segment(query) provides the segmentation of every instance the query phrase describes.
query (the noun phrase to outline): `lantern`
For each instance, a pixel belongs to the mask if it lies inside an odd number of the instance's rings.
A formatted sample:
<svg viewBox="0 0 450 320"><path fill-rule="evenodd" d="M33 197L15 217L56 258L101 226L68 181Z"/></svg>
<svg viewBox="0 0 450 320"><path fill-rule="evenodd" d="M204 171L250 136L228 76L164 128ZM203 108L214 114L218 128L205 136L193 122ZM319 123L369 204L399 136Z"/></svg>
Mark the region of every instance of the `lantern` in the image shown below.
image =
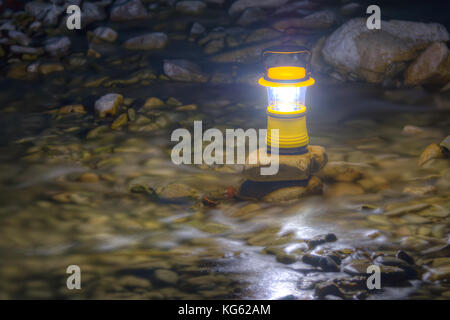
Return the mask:
<svg viewBox="0 0 450 320"><path fill-rule="evenodd" d="M266 87L268 92L267 123L267 149L269 153L278 145L278 154L302 154L307 152L307 148L309 141L306 125L306 117L307 109L305 104L306 92L307 87L313 85L315 81L310 75L309 67L311 58L311 52L306 48L298 46L278 46L265 49L262 54L265 71L263 76L258 80L259 84ZM275 137L271 137L271 129L278 129L278 144Z"/></svg>

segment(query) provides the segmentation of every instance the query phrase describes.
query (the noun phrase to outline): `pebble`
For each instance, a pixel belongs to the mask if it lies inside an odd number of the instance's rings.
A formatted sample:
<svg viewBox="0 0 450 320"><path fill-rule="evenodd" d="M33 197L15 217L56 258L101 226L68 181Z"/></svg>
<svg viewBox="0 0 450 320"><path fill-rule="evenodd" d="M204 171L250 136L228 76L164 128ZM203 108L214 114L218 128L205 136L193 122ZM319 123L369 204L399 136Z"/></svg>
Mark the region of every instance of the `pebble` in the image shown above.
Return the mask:
<svg viewBox="0 0 450 320"><path fill-rule="evenodd" d="M122 104L123 100L123 95L114 93L110 93L103 96L95 102L95 112L102 118L107 117L105 116L109 114L111 115L115 115L117 111L119 106Z"/></svg>

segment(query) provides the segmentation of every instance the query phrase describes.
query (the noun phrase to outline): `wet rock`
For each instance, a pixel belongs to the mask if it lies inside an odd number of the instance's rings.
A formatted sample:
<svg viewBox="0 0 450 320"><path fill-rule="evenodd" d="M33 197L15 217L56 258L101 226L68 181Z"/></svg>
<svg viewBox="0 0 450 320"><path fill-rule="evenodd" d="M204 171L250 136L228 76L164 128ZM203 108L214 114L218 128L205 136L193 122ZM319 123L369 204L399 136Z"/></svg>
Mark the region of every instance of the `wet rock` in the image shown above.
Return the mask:
<svg viewBox="0 0 450 320"><path fill-rule="evenodd" d="M140 0L116 0L114 4L111 9L110 16L111 21L127 21L146 18L148 15L146 9Z"/></svg>
<svg viewBox="0 0 450 320"><path fill-rule="evenodd" d="M244 26L252 25L252 24L263 21L267 18L267 16L266 12L262 9L258 7L251 7L244 10L244 11L236 23L239 25Z"/></svg>
<svg viewBox="0 0 450 320"><path fill-rule="evenodd" d="M441 141L440 145L442 152L446 157L450 157L450 135Z"/></svg>
<svg viewBox="0 0 450 320"><path fill-rule="evenodd" d="M112 29L108 27L97 27L93 32L93 36L94 36L99 39L112 43L116 41L118 36L117 32Z"/></svg>
<svg viewBox="0 0 450 320"><path fill-rule="evenodd" d="M178 274L170 270L162 269L157 269L154 274L156 279L162 282L170 284L176 284L178 281Z"/></svg>
<svg viewBox="0 0 450 320"><path fill-rule="evenodd" d="M244 169L244 173L248 179L255 181L279 181L304 180L308 178L319 171L326 165L328 158L324 147L310 145L308 148L308 153L301 155L279 155L279 171L274 175L261 175L261 168L269 164L271 160L263 150L257 149L248 155Z"/></svg>
<svg viewBox="0 0 450 320"><path fill-rule="evenodd" d="M307 254L302 257L302 262L312 265L316 267L320 267L324 272L339 272L340 270L339 266L336 262L335 260L328 256L320 256L312 254Z"/></svg>
<svg viewBox="0 0 450 320"><path fill-rule="evenodd" d="M102 118L104 118L107 114L114 115L115 115L117 111L119 106L121 105L123 101L123 97L121 94L111 93L103 96L95 102L95 112Z"/></svg>
<svg viewBox="0 0 450 320"><path fill-rule="evenodd" d="M276 190L264 196L263 201L270 202L281 202L301 199L306 196L315 195L321 194L323 185L319 178L314 176L309 179L307 186L301 186L283 187Z"/></svg>
<svg viewBox="0 0 450 320"><path fill-rule="evenodd" d="M450 264L448 264L435 268L431 269L429 272L424 275L424 279L426 280L433 281L448 281L449 278L450 280Z"/></svg>
<svg viewBox="0 0 450 320"><path fill-rule="evenodd" d="M162 100L156 97L151 97L147 99L146 100L143 107L145 109L154 109L163 107L165 104Z"/></svg>
<svg viewBox="0 0 450 320"><path fill-rule="evenodd" d="M310 249L312 249L319 245L329 242L333 242L337 241L337 238L335 234L331 233L327 234L321 235L316 236L313 238L306 241L307 244Z"/></svg>
<svg viewBox="0 0 450 320"><path fill-rule="evenodd" d="M10 30L8 33L8 37L13 40L17 43L22 46L27 46L30 44L31 40L28 36L23 33L19 31L14 30Z"/></svg>
<svg viewBox="0 0 450 320"><path fill-rule="evenodd" d="M124 47L128 49L135 50L152 50L161 49L167 46L168 42L169 42L168 38L166 34L161 32L154 32L151 33L135 37L128 40L124 43Z"/></svg>
<svg viewBox="0 0 450 320"><path fill-rule="evenodd" d="M126 113L124 113L117 117L111 125L112 130L113 129L116 129L125 125L128 123L128 118Z"/></svg>
<svg viewBox="0 0 450 320"><path fill-rule="evenodd" d="M360 185L349 183L343 182L339 182L341 183L336 183L327 188L326 193L325 191L326 196L332 197L351 196L361 195L364 194L364 190Z"/></svg>
<svg viewBox="0 0 450 320"><path fill-rule="evenodd" d="M446 84L450 79L450 60L449 51L445 43L441 42L434 42L425 50L410 64L405 73L405 85L416 85L428 83Z"/></svg>
<svg viewBox="0 0 450 320"><path fill-rule="evenodd" d="M89 183L96 183L100 180L97 174L90 172L86 172L88 173L84 173L79 177L80 182Z"/></svg>
<svg viewBox="0 0 450 320"><path fill-rule="evenodd" d="M42 55L44 52L43 48L24 47L24 46L13 45L9 48L12 53L21 54L38 55Z"/></svg>
<svg viewBox="0 0 450 320"><path fill-rule="evenodd" d="M284 252L281 252L276 255L276 260L281 263L286 264L291 264L296 262L297 260L296 256L292 254L288 254Z"/></svg>
<svg viewBox="0 0 450 320"><path fill-rule="evenodd" d="M418 273L418 272L414 266L409 264L402 260L391 257L381 256L375 260L375 262L384 266L388 266L397 267L401 269L405 272L405 276L409 279L411 279L417 277Z"/></svg>
<svg viewBox="0 0 450 320"><path fill-rule="evenodd" d="M206 45L204 48L204 52L207 54L212 54L222 50L225 46L224 38L222 38L220 39L212 40L206 44Z"/></svg>
<svg viewBox="0 0 450 320"><path fill-rule="evenodd" d="M326 29L332 27L336 22L336 15L333 11L329 10L322 10L314 13L303 18L288 18L280 20L274 23L272 27L278 31L285 32L289 29L301 29L297 31L300 32L305 29Z"/></svg>
<svg viewBox="0 0 450 320"><path fill-rule="evenodd" d="M188 0L182 0L184 1L177 2L175 8L178 12L185 14L192 15L198 15L202 13L203 13L206 8L206 4L202 1Z"/></svg>
<svg viewBox="0 0 450 320"><path fill-rule="evenodd" d="M379 30L369 30L366 26L366 19L356 18L347 22L335 31L326 41L322 52L325 60L343 74L354 74L369 82L380 83L387 78L394 76L406 68L405 62L412 60L428 45L434 41L449 41L449 34L441 24L428 24L398 20L382 21L383 28Z"/></svg>
<svg viewBox="0 0 450 320"><path fill-rule="evenodd" d="M160 187L156 189L156 193L158 196L160 198L167 201L173 201L194 200L198 200L201 195L199 191L185 184L181 183L172 183L165 186Z"/></svg>
<svg viewBox="0 0 450 320"><path fill-rule="evenodd" d="M430 207L430 204L424 203L419 203L421 204L417 204L402 206L395 208L393 208L384 213L385 216L392 217L396 217L409 213L419 212Z"/></svg>
<svg viewBox="0 0 450 320"><path fill-rule="evenodd" d="M260 57L262 50L268 47L278 45L282 43L282 39L279 39L270 41L256 44L243 47L240 47L217 54L211 56L210 60L214 62L226 63L231 62L246 63L254 60Z"/></svg>
<svg viewBox="0 0 450 320"><path fill-rule="evenodd" d="M396 258L404 261L411 265L414 265L415 263L414 259L408 254L404 251L400 250L396 253Z"/></svg>
<svg viewBox="0 0 450 320"><path fill-rule="evenodd" d="M238 0L234 2L233 3L228 11L231 16L235 16L243 11L248 8L254 7L265 8L275 8L283 5L287 3L289 0Z"/></svg>
<svg viewBox="0 0 450 320"><path fill-rule="evenodd" d="M64 66L60 63L41 63L43 64L39 64L38 69L40 74L46 75L51 73L64 71Z"/></svg>
<svg viewBox="0 0 450 320"><path fill-rule="evenodd" d="M351 2L344 5L340 8L340 13L345 16L352 16L356 14L361 9L361 5L360 4L355 2Z"/></svg>
<svg viewBox="0 0 450 320"><path fill-rule="evenodd" d="M206 30L204 26L197 22L196 23L195 21L190 30L190 34L193 36L198 36L204 34Z"/></svg>
<svg viewBox="0 0 450 320"><path fill-rule="evenodd" d="M405 187L402 192L405 194L413 195L418 196L428 195L431 194L436 193L437 190L435 186L412 186L410 187Z"/></svg>
<svg viewBox="0 0 450 320"><path fill-rule="evenodd" d="M316 284L314 295L318 297L320 299L322 299L329 295L344 298L344 294L342 290L338 287L338 285L332 282L324 282L326 283L321 283L317 285Z"/></svg>
<svg viewBox="0 0 450 320"><path fill-rule="evenodd" d="M82 26L86 26L92 23L97 21L101 21L106 19L106 14L104 10L103 6L98 3L93 3L85 1L84 1L81 8L81 20Z"/></svg>
<svg viewBox="0 0 450 320"><path fill-rule="evenodd" d="M50 38L45 41L44 47L45 51L49 53L53 56L61 56L66 55L69 51L71 44L71 40L67 37L53 37L55 38Z"/></svg>
<svg viewBox="0 0 450 320"><path fill-rule="evenodd" d="M125 275L127 276L120 277L117 281L117 285L122 288L142 288L147 289L151 287L151 282L148 280L143 278L130 275Z"/></svg>
<svg viewBox="0 0 450 320"><path fill-rule="evenodd" d="M128 190L133 193L145 193L150 195L154 195L155 193L155 189L157 186L157 184L154 177L145 176L141 176L130 181L128 185Z"/></svg>
<svg viewBox="0 0 450 320"><path fill-rule="evenodd" d="M320 176L323 180L328 181L349 182L353 182L362 178L364 174L364 169L365 169L364 165L356 163L337 161L332 161L325 166L320 174Z"/></svg>
<svg viewBox="0 0 450 320"><path fill-rule="evenodd" d="M192 82L205 82L208 80L206 75L201 71L200 67L196 64L187 60L164 60L164 72L166 76L173 80L179 81Z"/></svg>
<svg viewBox="0 0 450 320"><path fill-rule="evenodd" d="M72 105L66 105L56 110L60 114L79 113L82 114L86 113L86 111L83 105L79 104L76 104Z"/></svg>
<svg viewBox="0 0 450 320"><path fill-rule="evenodd" d="M444 155L441 148L438 144L434 143L432 144L431 144L427 147L425 149L421 155L417 163L418 166L422 166L428 162L434 159L439 159L444 158Z"/></svg>

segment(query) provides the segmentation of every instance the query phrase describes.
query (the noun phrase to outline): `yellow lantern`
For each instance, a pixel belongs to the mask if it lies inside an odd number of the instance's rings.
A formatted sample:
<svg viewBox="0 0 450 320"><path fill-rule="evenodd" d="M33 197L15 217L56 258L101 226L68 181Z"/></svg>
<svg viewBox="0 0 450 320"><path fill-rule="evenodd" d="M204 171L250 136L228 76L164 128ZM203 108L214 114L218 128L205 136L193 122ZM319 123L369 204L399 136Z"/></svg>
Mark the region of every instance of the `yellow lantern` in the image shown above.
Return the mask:
<svg viewBox="0 0 450 320"><path fill-rule="evenodd" d="M279 154L302 154L307 152L307 148L309 141L306 125L306 115L307 109L305 104L306 92L307 87L313 85L315 81L310 75L309 67L311 58L311 53L307 48L296 46L278 46L265 49L262 54L265 71L263 76L258 81L260 85L267 87L268 95L268 102L267 113L268 117L267 126L267 141L268 153L277 144ZM279 129L278 145L270 133L272 129Z"/></svg>

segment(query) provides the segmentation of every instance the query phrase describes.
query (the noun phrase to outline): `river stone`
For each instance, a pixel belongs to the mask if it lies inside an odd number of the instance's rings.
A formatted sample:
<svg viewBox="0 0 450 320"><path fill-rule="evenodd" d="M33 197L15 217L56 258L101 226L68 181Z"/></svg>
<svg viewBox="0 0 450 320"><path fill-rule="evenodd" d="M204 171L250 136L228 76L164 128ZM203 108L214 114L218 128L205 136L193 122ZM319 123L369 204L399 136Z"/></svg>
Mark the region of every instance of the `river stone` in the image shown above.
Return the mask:
<svg viewBox="0 0 450 320"><path fill-rule="evenodd" d="M121 94L111 93L103 96L95 102L95 112L102 118L103 118L108 114L115 115L119 106L121 105L123 101L123 97Z"/></svg>
<svg viewBox="0 0 450 320"><path fill-rule="evenodd" d="M422 154L421 155L417 163L418 166L422 166L431 160L444 158L444 155L441 148L438 144L434 143L426 147Z"/></svg>
<svg viewBox="0 0 450 320"><path fill-rule="evenodd" d="M206 30L204 26L197 22L194 22L190 30L190 34L193 36L198 36L204 34Z"/></svg>
<svg viewBox="0 0 450 320"><path fill-rule="evenodd" d="M178 81L193 82L205 82L208 80L206 75L201 71L200 67L196 64L187 60L177 59L179 60L164 60L164 67L163 65L165 75L169 77L170 79Z"/></svg>
<svg viewBox="0 0 450 320"><path fill-rule="evenodd" d="M263 9L256 7L251 7L246 9L245 9L241 16L240 17L237 22L238 25L245 26L251 25L258 22L263 21L267 18L267 14L266 13Z"/></svg>
<svg viewBox="0 0 450 320"><path fill-rule="evenodd" d="M366 25L366 18L355 18L345 23L328 37L323 48L322 53L325 60L342 74L351 73L369 82L379 83L403 70L406 66L405 62L412 60L433 41L449 41L449 34L443 25L434 23L424 23L396 20L382 21L382 30L369 30Z"/></svg>
<svg viewBox="0 0 450 320"><path fill-rule="evenodd" d="M170 183L170 184L156 188L156 193L158 197L164 200L171 201L180 201L193 199L198 200L201 195L199 191L185 184L181 183Z"/></svg>
<svg viewBox="0 0 450 320"><path fill-rule="evenodd" d="M307 153L300 155L279 155L279 171L274 175L261 175L261 168L267 166L270 162L270 157L267 156L264 149L258 149L254 151L247 156L246 163L244 169L244 173L249 180L264 182L265 181L281 181L304 180L308 179L311 175L320 171L326 164L328 159L325 148L319 146L309 145ZM256 163L249 163L254 161L249 161L253 159L256 160Z"/></svg>
<svg viewBox="0 0 450 320"><path fill-rule="evenodd" d="M116 0L111 10L110 15L110 19L113 21L126 21L138 19L142 19L147 17L147 11L144 6L140 0Z"/></svg>
<svg viewBox="0 0 450 320"><path fill-rule="evenodd" d="M317 195L322 193L322 189L323 187L322 183L318 177L312 176L309 180L307 186L297 186L287 187L281 188L268 194L264 196L263 201L270 202L281 202L295 200L300 199L306 196L313 195ZM262 183L267 183L266 181Z"/></svg>
<svg viewBox="0 0 450 320"><path fill-rule="evenodd" d="M168 42L169 42L168 38L166 34L162 32L155 32L147 34L131 38L124 43L124 48L132 50L154 50L161 49L167 46Z"/></svg>
<svg viewBox="0 0 450 320"><path fill-rule="evenodd" d="M234 2L233 3L228 11L231 16L235 16L242 12L243 11L248 8L254 7L265 8L276 8L281 6L290 1L288 0L238 0Z"/></svg>
<svg viewBox="0 0 450 320"><path fill-rule="evenodd" d="M117 117L111 125L111 129L116 129L127 124L128 122L128 118L126 113L123 113Z"/></svg>
<svg viewBox="0 0 450 320"><path fill-rule="evenodd" d="M446 84L450 79L450 58L449 51L445 43L441 42L434 42L425 50L410 64L405 73L405 85L418 85L426 83L431 83Z"/></svg>
<svg viewBox="0 0 450 320"><path fill-rule="evenodd" d="M206 7L206 4L202 1L188 0L184 0L176 3L175 9L179 12L184 14L193 15L197 15L202 14Z"/></svg>
<svg viewBox="0 0 450 320"><path fill-rule="evenodd" d="M441 141L440 146L444 155L447 157L450 157L450 135L448 135L445 139Z"/></svg>
<svg viewBox="0 0 450 320"><path fill-rule="evenodd" d="M301 18L288 18L280 20L276 22L271 26L278 31L285 32L289 29L325 29L329 28L335 24L337 19L336 15L333 11L329 10L322 10L324 11L319 11L305 17Z"/></svg>
<svg viewBox="0 0 450 320"><path fill-rule="evenodd" d="M45 41L44 46L45 51L49 53L53 56L62 56L68 53L69 49L70 49L71 43L70 39L67 37L53 37L55 38L50 38Z"/></svg>
<svg viewBox="0 0 450 320"><path fill-rule="evenodd" d="M163 282L171 284L175 284L178 280L178 274L170 270L162 269L157 269L154 274L156 279L162 282Z"/></svg>
<svg viewBox="0 0 450 320"><path fill-rule="evenodd" d="M95 37L104 41L111 42L111 43L116 41L118 36L117 32L114 30L108 27L97 27L93 32L93 34Z"/></svg>

